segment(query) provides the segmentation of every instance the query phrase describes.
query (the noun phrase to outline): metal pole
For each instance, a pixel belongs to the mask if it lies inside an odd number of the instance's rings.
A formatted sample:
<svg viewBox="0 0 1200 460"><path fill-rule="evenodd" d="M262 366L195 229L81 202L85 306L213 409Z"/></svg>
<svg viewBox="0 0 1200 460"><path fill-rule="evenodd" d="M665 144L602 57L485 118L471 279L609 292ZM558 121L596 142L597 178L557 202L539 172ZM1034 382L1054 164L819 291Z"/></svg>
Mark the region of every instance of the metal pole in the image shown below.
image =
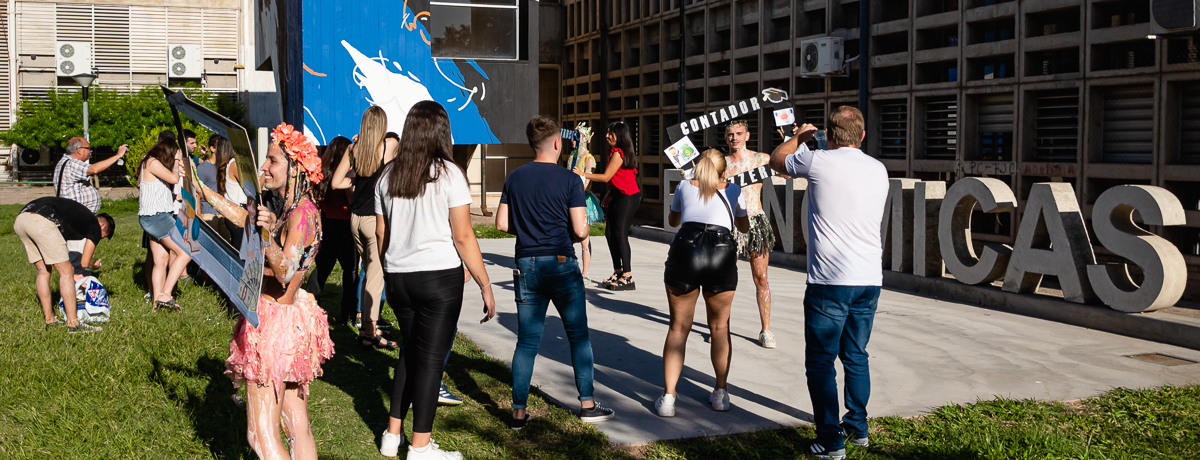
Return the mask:
<svg viewBox="0 0 1200 460"><path fill-rule="evenodd" d="M860 51L859 66L859 98L858 107L864 118L864 122L868 121L869 93L869 52L870 32L871 28L870 21L870 9L871 1L867 0L861 0L859 3L860 7L859 18L859 47Z"/></svg>
<svg viewBox="0 0 1200 460"><path fill-rule="evenodd" d="M680 34L679 32L680 44L680 52L678 72L679 73L678 92L677 98L678 100L678 122L681 123L685 122L686 88L686 76L685 65L687 53L686 52L686 26L685 5L680 1L679 11Z"/></svg>
<svg viewBox="0 0 1200 460"><path fill-rule="evenodd" d="M83 128L84 138L90 142L89 123L89 111L88 105L89 89L86 85L82 89L82 93L83 101L82 105L83 109Z"/></svg>
<svg viewBox="0 0 1200 460"><path fill-rule="evenodd" d="M480 144L481 158L481 178L480 182L481 198L481 214L486 217L490 217L494 214L488 210L486 184L486 163L487 159L486 156L487 144Z"/></svg>

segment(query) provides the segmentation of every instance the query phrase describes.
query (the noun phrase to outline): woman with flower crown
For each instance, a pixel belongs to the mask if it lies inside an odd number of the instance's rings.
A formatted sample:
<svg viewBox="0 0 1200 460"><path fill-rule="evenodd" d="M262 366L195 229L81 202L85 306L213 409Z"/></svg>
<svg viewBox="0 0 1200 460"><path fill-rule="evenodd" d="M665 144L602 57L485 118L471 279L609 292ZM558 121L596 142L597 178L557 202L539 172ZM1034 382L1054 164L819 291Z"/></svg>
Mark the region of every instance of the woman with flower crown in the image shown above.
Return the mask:
<svg viewBox="0 0 1200 460"><path fill-rule="evenodd" d="M258 456L264 459L317 459L316 448L309 422L307 403L309 383L322 375L321 364L332 356L333 350L326 314L317 304L313 296L300 288L314 260L321 237L320 213L311 196L311 187L323 179L319 154L304 135L285 123L272 131L272 141L261 169L262 188L283 197L280 210L258 205L254 223L270 237L264 248L265 263L261 295L258 304L259 326L254 327L241 318L234 329L226 371L238 386L246 385L248 441ZM208 188L200 186L200 194L230 222L246 222L248 211ZM280 438L281 420L289 445L285 445Z"/></svg>

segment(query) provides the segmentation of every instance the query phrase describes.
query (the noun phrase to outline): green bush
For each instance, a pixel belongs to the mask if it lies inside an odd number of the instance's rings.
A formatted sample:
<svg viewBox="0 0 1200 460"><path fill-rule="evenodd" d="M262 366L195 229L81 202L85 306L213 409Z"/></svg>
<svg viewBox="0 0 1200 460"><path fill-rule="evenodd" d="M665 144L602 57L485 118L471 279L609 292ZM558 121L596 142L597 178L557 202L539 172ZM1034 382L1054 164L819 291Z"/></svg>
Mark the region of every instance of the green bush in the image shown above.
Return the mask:
<svg viewBox="0 0 1200 460"><path fill-rule="evenodd" d="M89 100L90 136L92 146L98 149L113 151L122 144L139 142L147 132L155 133L174 126L174 120L169 106L158 87L150 86L133 93L121 93L113 89L95 88L91 90ZM23 98L19 103L17 113L18 121L8 130L0 132L0 142L32 148L43 146L59 149L63 148L69 139L82 134L82 94L78 90L58 89L42 97ZM191 99L242 125L250 133L257 132L254 127L245 122L246 108L238 101L216 93L186 86L183 91ZM208 135L195 128L195 124L184 117L184 124L206 140Z"/></svg>

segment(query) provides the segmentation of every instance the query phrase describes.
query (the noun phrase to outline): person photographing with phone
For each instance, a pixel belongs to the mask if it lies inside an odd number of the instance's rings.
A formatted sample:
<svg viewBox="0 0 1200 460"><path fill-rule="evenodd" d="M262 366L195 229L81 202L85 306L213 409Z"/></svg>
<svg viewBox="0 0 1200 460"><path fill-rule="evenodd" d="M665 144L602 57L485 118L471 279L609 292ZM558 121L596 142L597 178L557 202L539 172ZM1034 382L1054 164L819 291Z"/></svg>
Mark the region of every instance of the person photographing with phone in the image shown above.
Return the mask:
<svg viewBox="0 0 1200 460"><path fill-rule="evenodd" d="M866 347L869 340L882 283L882 255L881 226L889 185L887 170L883 164L858 149L866 135L862 113L854 107L842 106L833 110L827 122L829 150L811 150L804 144L818 132L816 126L805 124L793 129L793 136L773 151L770 166L778 172L807 179L808 229L807 287L804 298L805 362L808 389L812 402L817 439L807 450L819 458L838 460L846 458L845 443L866 448L868 444L867 404L870 394L870 374ZM839 421L839 400L834 359L840 359L844 367L847 415Z"/></svg>

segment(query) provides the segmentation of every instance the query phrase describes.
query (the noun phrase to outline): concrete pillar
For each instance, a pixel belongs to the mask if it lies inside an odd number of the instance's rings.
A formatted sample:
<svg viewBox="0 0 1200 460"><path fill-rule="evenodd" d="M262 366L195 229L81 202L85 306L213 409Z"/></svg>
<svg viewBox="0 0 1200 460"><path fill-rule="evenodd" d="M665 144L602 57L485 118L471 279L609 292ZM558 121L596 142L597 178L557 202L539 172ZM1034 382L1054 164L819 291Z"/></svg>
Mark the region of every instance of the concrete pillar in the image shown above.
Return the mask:
<svg viewBox="0 0 1200 460"><path fill-rule="evenodd" d="M913 195L912 272L918 276L943 278L945 270L939 248L938 227L938 218L943 200L946 194L946 183L942 181L924 181L915 183Z"/></svg>
<svg viewBox="0 0 1200 460"><path fill-rule="evenodd" d="M884 268L899 272L912 272L912 258L913 192L914 185L920 180L907 178L891 178L889 182L889 190L880 232L882 240Z"/></svg>
<svg viewBox="0 0 1200 460"><path fill-rule="evenodd" d="M1186 224L1185 212L1178 198L1163 188L1144 185L1123 185L1110 188L1101 194L1092 210L1093 227L1100 243L1108 250L1131 261L1143 269L1144 279L1139 287L1130 277L1127 264L1121 263L1094 264L1087 267L1088 276L1099 299L1112 308L1124 312L1147 312L1174 305L1183 294L1187 281L1186 263L1180 251L1169 241L1145 230L1133 221L1133 211L1139 212L1143 225L1173 226Z"/></svg>
<svg viewBox="0 0 1200 460"><path fill-rule="evenodd" d="M1065 300L1077 303L1089 303L1097 300L1086 272L1088 265L1095 263L1095 258L1077 198L1070 183L1062 182L1033 184L1016 238L1002 290L1018 293L1032 293L1038 288L1044 274L1058 277Z"/></svg>
<svg viewBox="0 0 1200 460"><path fill-rule="evenodd" d="M989 283L1003 277L1012 250L1008 245L996 244L987 245L977 257L972 244L970 224L972 211L977 203L985 213L1007 212L1017 207L1017 201L1010 188L999 179L969 177L957 181L948 189L939 213L938 234L940 251L947 270L959 281L968 284L980 284Z"/></svg>

